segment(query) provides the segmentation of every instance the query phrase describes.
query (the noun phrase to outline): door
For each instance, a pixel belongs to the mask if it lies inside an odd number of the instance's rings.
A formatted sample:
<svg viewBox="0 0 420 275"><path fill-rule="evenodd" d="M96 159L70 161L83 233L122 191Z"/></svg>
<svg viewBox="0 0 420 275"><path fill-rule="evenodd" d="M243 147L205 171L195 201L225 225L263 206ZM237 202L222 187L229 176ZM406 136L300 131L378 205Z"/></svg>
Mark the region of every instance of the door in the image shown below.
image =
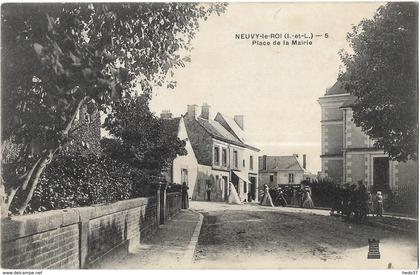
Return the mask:
<svg viewBox="0 0 420 275"><path fill-rule="evenodd" d="M386 157L374 157L373 160L373 188L375 192L378 191L383 191L381 192L387 191L390 189L389 182L389 159Z"/></svg>
<svg viewBox="0 0 420 275"><path fill-rule="evenodd" d="M181 169L181 184L183 184L185 182L188 187L188 170L186 169Z"/></svg>

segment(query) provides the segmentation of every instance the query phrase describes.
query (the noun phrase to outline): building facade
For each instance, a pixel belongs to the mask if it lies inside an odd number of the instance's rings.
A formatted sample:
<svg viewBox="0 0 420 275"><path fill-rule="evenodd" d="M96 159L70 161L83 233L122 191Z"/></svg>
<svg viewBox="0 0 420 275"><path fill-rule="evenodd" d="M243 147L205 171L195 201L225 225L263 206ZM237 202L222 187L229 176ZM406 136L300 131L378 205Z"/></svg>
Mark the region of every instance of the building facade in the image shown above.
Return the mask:
<svg viewBox="0 0 420 275"><path fill-rule="evenodd" d="M242 201L258 201L258 166L257 162L259 149L249 144L243 129L243 116L237 116L233 119L218 113L214 119L211 119L210 106L204 104L201 108L201 115L197 111L197 105L189 105L186 114L180 118L178 136L181 140L186 140L187 155L178 157L174 160L172 168L172 181L176 183L186 182L189 187L189 195L194 200L208 200L208 191L210 191L210 201L227 201L229 194L229 182L233 183Z"/></svg>
<svg viewBox="0 0 420 275"><path fill-rule="evenodd" d="M364 134L361 129L354 124L353 119L353 113L351 106L354 99L350 94L348 94L338 81L331 88L327 90L325 95L318 100L321 107L322 114L321 123L321 149L322 153L321 158L321 176L330 178L336 182L343 183L356 183L361 181L372 191L382 191L386 193L389 191L402 192L413 189L418 183L418 164L414 161L403 162L391 161L385 153L381 150L374 148L374 141Z"/></svg>
<svg viewBox="0 0 420 275"><path fill-rule="evenodd" d="M285 185L300 184L305 178L305 164L302 165L299 163L297 155L287 156L268 156L264 155L264 156L259 157L259 181L260 185L267 184L271 188L275 188L281 185ZM303 157L306 159L306 156Z"/></svg>

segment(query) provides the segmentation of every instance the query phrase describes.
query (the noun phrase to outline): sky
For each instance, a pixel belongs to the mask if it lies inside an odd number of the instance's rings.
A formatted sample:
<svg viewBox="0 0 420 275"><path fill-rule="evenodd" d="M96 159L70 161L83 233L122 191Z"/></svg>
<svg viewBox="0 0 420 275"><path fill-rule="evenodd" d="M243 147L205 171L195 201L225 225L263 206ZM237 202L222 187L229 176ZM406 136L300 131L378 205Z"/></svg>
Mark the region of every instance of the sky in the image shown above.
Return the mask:
<svg viewBox="0 0 420 275"><path fill-rule="evenodd" d="M232 117L238 114L244 115L245 130L257 147L261 149L260 155L287 155L298 154L301 161L303 153L307 155L307 169L315 174L320 170L321 138L321 110L317 101L336 81L341 65L338 53L342 48L349 49L345 35L364 18L372 18L380 3L376 2L360 3L307 3L230 3L224 15L213 15L201 23L199 32L192 43L191 62L186 64L185 68L178 69L173 77L178 84L174 90L162 88L155 89L150 108L159 115L162 110L169 110L176 116L186 113L188 104L202 105L207 102L211 107L211 113L213 117L219 112ZM235 34L249 34L251 33L268 34L276 33L283 34L322 34L322 37L312 39L312 45L301 46L295 45L284 46L272 45L252 45L252 40L235 39ZM262 39L258 40L272 42L277 39Z"/></svg>

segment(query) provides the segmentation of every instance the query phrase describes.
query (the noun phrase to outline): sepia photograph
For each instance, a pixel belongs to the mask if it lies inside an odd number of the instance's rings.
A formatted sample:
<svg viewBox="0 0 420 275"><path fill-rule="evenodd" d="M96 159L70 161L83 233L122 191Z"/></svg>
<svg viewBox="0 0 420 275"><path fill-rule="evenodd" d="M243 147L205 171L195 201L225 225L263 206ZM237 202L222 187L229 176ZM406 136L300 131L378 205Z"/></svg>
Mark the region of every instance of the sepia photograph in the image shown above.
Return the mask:
<svg viewBox="0 0 420 275"><path fill-rule="evenodd" d="M419 105L418 80L418 2L365 2L25 2L1 2L1 176L0 193L1 215L1 274L40 274L51 271L82 270L119 272L123 270L244 270L408 270L399 274L416 275L418 267Z"/></svg>

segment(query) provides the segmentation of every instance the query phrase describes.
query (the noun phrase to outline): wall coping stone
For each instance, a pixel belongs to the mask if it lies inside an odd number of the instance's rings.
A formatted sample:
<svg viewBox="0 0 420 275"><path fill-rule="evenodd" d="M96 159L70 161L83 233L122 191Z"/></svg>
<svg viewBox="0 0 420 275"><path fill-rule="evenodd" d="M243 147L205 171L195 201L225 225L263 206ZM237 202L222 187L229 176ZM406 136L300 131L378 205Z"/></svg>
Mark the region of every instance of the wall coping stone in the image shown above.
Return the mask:
<svg viewBox="0 0 420 275"><path fill-rule="evenodd" d="M138 198L127 200L119 201L114 203L108 204L104 204L86 207L72 208L79 213L80 217L80 222L95 219L104 216L131 209L140 207L148 204L149 200L156 198L154 197L146 197L142 198Z"/></svg>
<svg viewBox="0 0 420 275"><path fill-rule="evenodd" d="M53 210L26 215L18 216L14 216L10 218L1 218L1 233L2 241L9 241L44 232L85 221L101 217L107 215L147 205L150 200L156 197L147 197L145 198L137 198L128 200L120 201L113 203L93 206Z"/></svg>
<svg viewBox="0 0 420 275"><path fill-rule="evenodd" d="M79 214L76 210L72 209L64 209L60 210L54 210L32 214L20 216L15 216L11 218L5 218L1 219L1 231L2 241L12 240L52 230L57 228L75 224L79 222Z"/></svg>

